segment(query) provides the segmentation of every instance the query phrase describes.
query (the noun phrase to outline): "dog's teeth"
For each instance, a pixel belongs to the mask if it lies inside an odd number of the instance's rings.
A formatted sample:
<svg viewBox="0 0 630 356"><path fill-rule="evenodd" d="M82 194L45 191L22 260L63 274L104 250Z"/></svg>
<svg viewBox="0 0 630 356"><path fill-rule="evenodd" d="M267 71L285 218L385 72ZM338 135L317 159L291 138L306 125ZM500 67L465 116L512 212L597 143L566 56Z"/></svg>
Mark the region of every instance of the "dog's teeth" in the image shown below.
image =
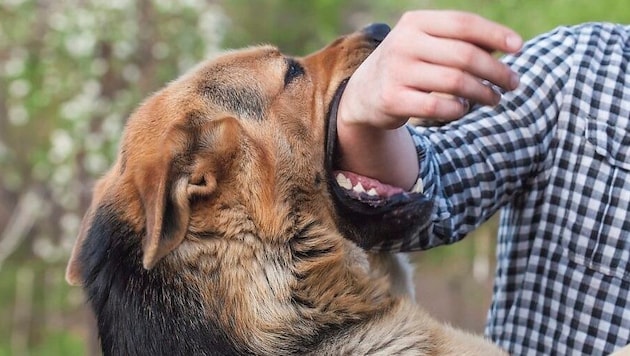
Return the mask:
<svg viewBox="0 0 630 356"><path fill-rule="evenodd" d="M357 185L352 188L354 192L361 193L365 193L365 190L361 183L358 183Z"/></svg>
<svg viewBox="0 0 630 356"><path fill-rule="evenodd" d="M371 189L367 191L367 194L370 196L378 196L378 194L375 188L371 188Z"/></svg>
<svg viewBox="0 0 630 356"><path fill-rule="evenodd" d="M338 173L336 176L336 181L339 186L347 190L353 189L352 188L352 184L350 180L341 173Z"/></svg>

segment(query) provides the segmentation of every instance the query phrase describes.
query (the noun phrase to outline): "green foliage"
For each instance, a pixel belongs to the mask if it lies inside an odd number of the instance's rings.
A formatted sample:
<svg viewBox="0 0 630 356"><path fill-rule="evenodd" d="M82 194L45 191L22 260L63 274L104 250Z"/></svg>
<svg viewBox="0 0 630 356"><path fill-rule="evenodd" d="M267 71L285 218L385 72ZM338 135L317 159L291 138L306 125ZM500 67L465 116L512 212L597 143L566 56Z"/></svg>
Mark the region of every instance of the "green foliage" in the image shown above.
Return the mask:
<svg viewBox="0 0 630 356"><path fill-rule="evenodd" d="M529 0L525 1L513 0L476 0L472 1L454 0L434 0L432 1L418 1L419 6L425 8L454 9L473 12L507 25L516 30L526 39L561 25L572 25L584 22L598 21L624 23L630 23L630 2L614 0Z"/></svg>
<svg viewBox="0 0 630 356"><path fill-rule="evenodd" d="M60 331L51 331L43 342L39 345L35 347L30 351L31 355L35 356L39 355L43 356L56 355L88 355L85 350L84 341L76 335Z"/></svg>
<svg viewBox="0 0 630 356"><path fill-rule="evenodd" d="M230 21L229 21L223 45L229 48L236 48L259 43L271 43L278 46L281 50L291 54L302 55L317 50L336 37L342 34L351 32L372 22L392 22L403 8L406 1L388 2L373 0L354 0L342 1L330 0L308 1L268 0L253 1L241 0L224 0L222 4Z"/></svg>
<svg viewBox="0 0 630 356"><path fill-rule="evenodd" d="M91 184L112 162L125 119L140 100L202 59L216 52L221 35L223 16L219 8L204 1L173 2L169 0L76 0L56 1L34 0L7 0L0 3L0 216L0 316L5 322L0 324L0 353L8 349L20 355L29 350L34 354L83 354L67 351L83 344L82 339L66 330L76 330L77 319L65 318L80 309L80 290L68 288L63 278L65 263L76 234L81 216L88 202Z"/></svg>

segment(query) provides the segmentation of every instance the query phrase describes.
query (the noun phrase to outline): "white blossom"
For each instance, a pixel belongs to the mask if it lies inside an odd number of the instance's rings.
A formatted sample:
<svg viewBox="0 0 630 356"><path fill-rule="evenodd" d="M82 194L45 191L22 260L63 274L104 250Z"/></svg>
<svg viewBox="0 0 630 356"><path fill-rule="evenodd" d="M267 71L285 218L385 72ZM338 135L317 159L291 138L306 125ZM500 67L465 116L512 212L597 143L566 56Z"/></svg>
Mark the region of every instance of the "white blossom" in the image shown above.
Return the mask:
<svg viewBox="0 0 630 356"><path fill-rule="evenodd" d="M66 13L61 11L57 12L53 12L47 17L50 28L56 31L65 31L69 26L69 19Z"/></svg>
<svg viewBox="0 0 630 356"><path fill-rule="evenodd" d="M3 5L9 7L17 7L21 5L26 1L24 0L3 0L2 6Z"/></svg>
<svg viewBox="0 0 630 356"><path fill-rule="evenodd" d="M8 112L8 118L10 123L15 126L21 126L26 124L29 120L28 112L26 108L22 105L14 105L9 107Z"/></svg>
<svg viewBox="0 0 630 356"><path fill-rule="evenodd" d="M10 85L9 86L9 94L15 98L22 98L26 96L30 91L30 84L27 80L23 79L19 79L12 81Z"/></svg>
<svg viewBox="0 0 630 356"><path fill-rule="evenodd" d="M159 59L163 59L167 57L170 51L169 47L166 43L162 42L156 42L152 47L152 51L151 51L154 58Z"/></svg>
<svg viewBox="0 0 630 356"><path fill-rule="evenodd" d="M99 77L106 73L108 69L108 65L107 61L102 58L94 58L92 62L90 67L90 71L93 76Z"/></svg>
<svg viewBox="0 0 630 356"><path fill-rule="evenodd" d="M134 64L129 64L124 67L122 72L123 78L127 81L132 83L137 82L140 78L141 73L138 67Z"/></svg>
<svg viewBox="0 0 630 356"><path fill-rule="evenodd" d="M9 77L14 77L18 76L22 74L25 68L25 64L28 53L24 48L15 46L17 47L12 48L10 52L9 57L4 64L4 74Z"/></svg>
<svg viewBox="0 0 630 356"><path fill-rule="evenodd" d="M72 152L74 148L74 140L70 136L66 130L57 129L52 132L50 140L51 142L51 148L49 152L48 157L53 163L59 163L65 160L69 157Z"/></svg>
<svg viewBox="0 0 630 356"><path fill-rule="evenodd" d="M93 33L85 31L80 32L72 34L68 36L65 42L65 47L69 54L75 57L85 57L93 53L94 47L96 43L96 39Z"/></svg>
<svg viewBox="0 0 630 356"><path fill-rule="evenodd" d="M76 214L68 212L63 215L60 220L60 225L65 233L64 235L75 235L78 233L79 227L81 221L80 217Z"/></svg>
<svg viewBox="0 0 630 356"><path fill-rule="evenodd" d="M110 163L106 156L100 153L91 153L86 155L83 163L84 163L85 170L94 175L102 174L109 167Z"/></svg>
<svg viewBox="0 0 630 356"><path fill-rule="evenodd" d="M130 57L133 52L134 52L136 45L129 40L125 40L123 41L119 41L115 43L113 48L114 52L114 56L118 59L124 60Z"/></svg>

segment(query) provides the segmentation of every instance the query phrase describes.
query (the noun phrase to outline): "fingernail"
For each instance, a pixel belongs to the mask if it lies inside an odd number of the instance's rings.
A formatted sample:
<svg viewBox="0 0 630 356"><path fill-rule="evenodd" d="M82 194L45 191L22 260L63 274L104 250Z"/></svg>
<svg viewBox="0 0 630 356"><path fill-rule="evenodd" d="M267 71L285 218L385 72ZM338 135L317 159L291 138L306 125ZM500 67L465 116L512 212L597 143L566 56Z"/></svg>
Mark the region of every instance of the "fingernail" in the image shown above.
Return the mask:
<svg viewBox="0 0 630 356"><path fill-rule="evenodd" d="M506 44L509 49L513 51L516 51L520 49L522 45L522 41L523 42L521 37L515 34L511 34L507 36L506 40Z"/></svg>
<svg viewBox="0 0 630 356"><path fill-rule="evenodd" d="M466 113L469 111L470 107L470 103L467 99L460 97L458 97L458 100L463 107L463 111Z"/></svg>
<svg viewBox="0 0 630 356"><path fill-rule="evenodd" d="M511 89L515 89L519 86L520 82L520 78L517 72L511 72L510 83Z"/></svg>
<svg viewBox="0 0 630 356"><path fill-rule="evenodd" d="M492 92L493 90L494 96L493 105L495 106L499 104L501 100L502 96L501 92L499 92L497 88L492 87Z"/></svg>

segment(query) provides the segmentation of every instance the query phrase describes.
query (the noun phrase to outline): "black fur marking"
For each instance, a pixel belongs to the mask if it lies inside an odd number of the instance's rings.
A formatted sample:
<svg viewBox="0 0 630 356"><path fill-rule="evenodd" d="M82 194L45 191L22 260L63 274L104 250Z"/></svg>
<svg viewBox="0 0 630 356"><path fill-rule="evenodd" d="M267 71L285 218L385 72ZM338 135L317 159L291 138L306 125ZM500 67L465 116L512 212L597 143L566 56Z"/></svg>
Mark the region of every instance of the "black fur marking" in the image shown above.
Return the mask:
<svg viewBox="0 0 630 356"><path fill-rule="evenodd" d="M203 95L211 100L217 105L246 119L262 120L264 116L265 106L265 101L261 93L250 88L244 87L232 87L228 85L222 85L219 83L206 83L202 88Z"/></svg>
<svg viewBox="0 0 630 356"><path fill-rule="evenodd" d="M189 233L189 237L196 238L201 240L220 239L224 239L225 237L225 233L218 231L205 231L203 232Z"/></svg>
<svg viewBox="0 0 630 356"><path fill-rule="evenodd" d="M135 232L131 226L119 218L113 206L101 206L97 211L80 255L87 296L96 315L103 354L108 355L236 355L240 352L222 329L216 315L211 314L200 294L166 263L160 263L150 271L144 270L141 263L141 239L145 232Z"/></svg>
<svg viewBox="0 0 630 356"><path fill-rule="evenodd" d="M310 333L306 334L296 335L299 340L293 353L297 355L311 352L317 352L323 345L332 338L338 337L348 330L363 322L366 315L358 316L349 316L341 320L325 322L326 318L316 321L315 324L310 326ZM321 222L313 221L305 224L295 233L289 244L292 255L296 263L323 258L327 255L334 252L334 245L321 245L321 241L316 244L312 244L313 239L318 238L313 231ZM330 302L318 303L314 300L308 298L308 291L293 290L288 301L298 307L299 312L304 313L303 320L313 320L312 312L320 316L327 313L336 313L330 310ZM307 277L308 271L297 272L298 269L292 273L301 284Z"/></svg>
<svg viewBox="0 0 630 356"><path fill-rule="evenodd" d="M301 297L298 293L294 292L290 295L290 299L291 303L307 309L312 309L316 308L316 306L311 300Z"/></svg>
<svg viewBox="0 0 630 356"><path fill-rule="evenodd" d="M316 259L329 254L334 251L333 246L325 246L325 247L317 249L312 248L301 250L297 248L291 250L294 257L299 260Z"/></svg>
<svg viewBox="0 0 630 356"><path fill-rule="evenodd" d="M290 242L290 248L293 258L297 260L311 260L319 258L334 252L334 245L324 245L321 243L317 245L313 245L308 241L313 238L311 235L311 230L319 223L315 222L308 223L296 232Z"/></svg>
<svg viewBox="0 0 630 356"><path fill-rule="evenodd" d="M318 173L317 173L315 177L315 178L314 182L316 187L319 187L323 180L322 174Z"/></svg>

